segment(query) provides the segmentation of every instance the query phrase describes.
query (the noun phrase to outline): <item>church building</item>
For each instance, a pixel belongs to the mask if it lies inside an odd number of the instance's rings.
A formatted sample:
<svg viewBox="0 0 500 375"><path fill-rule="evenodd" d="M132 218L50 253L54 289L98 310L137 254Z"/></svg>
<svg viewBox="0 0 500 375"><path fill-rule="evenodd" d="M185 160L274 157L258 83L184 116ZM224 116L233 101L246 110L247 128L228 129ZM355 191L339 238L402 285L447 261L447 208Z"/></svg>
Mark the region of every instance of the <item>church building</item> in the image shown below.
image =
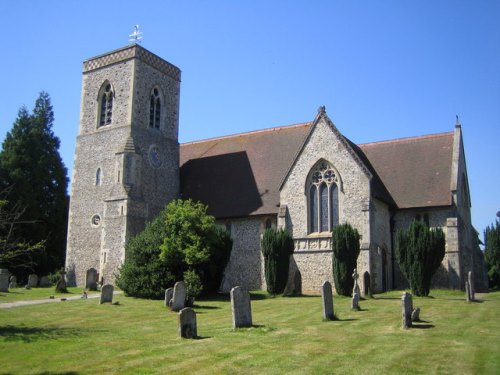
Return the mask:
<svg viewBox="0 0 500 375"><path fill-rule="evenodd" d="M406 229L413 219L423 220L431 227L443 228L446 238L446 255L432 282L435 286L462 289L469 270L474 270L477 286L484 281L482 256L478 246L478 234L471 224L469 188L461 126L458 122L449 132L357 145L342 135L321 106L310 122L180 144L178 140L181 70L139 45L134 44L84 61L80 123L73 170L66 261L68 283L83 286L87 269L94 268L107 283L113 283L125 256L124 250L126 239L136 234L172 200L178 198L200 201L208 206L208 212L230 231L234 244L221 289L226 292L238 285L250 289L261 289L265 287L260 241L263 230L272 227L287 228L294 238L295 248L290 267L301 271L303 291L317 293L325 279L333 283L332 266L331 233L339 223L350 223L361 235L361 250L358 261L361 289L369 287L375 292L405 287L407 283L397 265L394 255L394 240L397 229Z"/></svg>

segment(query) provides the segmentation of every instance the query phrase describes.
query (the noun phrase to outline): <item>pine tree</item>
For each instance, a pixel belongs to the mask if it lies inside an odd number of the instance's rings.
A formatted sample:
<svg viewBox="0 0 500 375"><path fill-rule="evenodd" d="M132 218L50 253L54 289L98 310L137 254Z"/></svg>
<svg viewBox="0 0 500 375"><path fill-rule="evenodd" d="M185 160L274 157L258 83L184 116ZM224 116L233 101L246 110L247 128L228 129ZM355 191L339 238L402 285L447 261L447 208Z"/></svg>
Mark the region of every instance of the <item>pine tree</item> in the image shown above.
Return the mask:
<svg viewBox="0 0 500 375"><path fill-rule="evenodd" d="M496 287L500 287L500 221L497 220L495 224L487 227L484 232L485 248L485 261L488 273L489 286L493 288Z"/></svg>
<svg viewBox="0 0 500 375"><path fill-rule="evenodd" d="M265 276L268 292L273 295L283 293L288 279L289 267L289 259L294 249L293 239L287 230L281 229L278 230L270 228L265 230L261 243L261 247L264 258L265 272Z"/></svg>
<svg viewBox="0 0 500 375"><path fill-rule="evenodd" d="M357 230L347 223L336 226L334 229L332 237L332 247L333 251L332 260L334 282L337 293L344 296L351 296L354 283L352 276L353 271L357 266L357 261L360 251L360 236Z"/></svg>
<svg viewBox="0 0 500 375"><path fill-rule="evenodd" d="M401 270L409 282L412 293L418 296L427 296L430 291L430 286L432 277L440 265L445 254L445 237L441 228L431 229L423 222L415 219L410 225L407 231L403 230L399 230L396 235L395 255Z"/></svg>
<svg viewBox="0 0 500 375"><path fill-rule="evenodd" d="M32 115L24 106L19 111L18 116L11 130L6 136L0 154L0 184L3 188L10 187L10 193L7 198L10 203L23 209L22 220L33 222L33 224L16 227L16 236L30 243L39 243L45 240L45 251L34 260L37 265L34 271L40 274L47 274L62 267L64 263L66 240L68 199L67 194L67 171L59 154L60 140L52 131L54 115L49 95L42 91L36 101Z"/></svg>

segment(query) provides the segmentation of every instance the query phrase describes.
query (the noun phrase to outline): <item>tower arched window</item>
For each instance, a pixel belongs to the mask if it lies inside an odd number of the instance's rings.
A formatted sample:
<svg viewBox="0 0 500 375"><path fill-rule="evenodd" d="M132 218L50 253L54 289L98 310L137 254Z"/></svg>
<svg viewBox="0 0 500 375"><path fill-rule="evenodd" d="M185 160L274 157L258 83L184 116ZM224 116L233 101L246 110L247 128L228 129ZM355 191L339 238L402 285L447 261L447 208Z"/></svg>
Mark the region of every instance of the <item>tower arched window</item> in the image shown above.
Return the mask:
<svg viewBox="0 0 500 375"><path fill-rule="evenodd" d="M101 88L99 98L99 126L105 126L111 124L112 120L113 106L114 93L112 87L110 83L106 81Z"/></svg>
<svg viewBox="0 0 500 375"><path fill-rule="evenodd" d="M152 92L150 98L150 110L149 127L151 128L160 129L161 113L161 96L159 90L155 87Z"/></svg>
<svg viewBox="0 0 500 375"><path fill-rule="evenodd" d="M339 222L339 206L338 201L339 179L337 173L331 165L325 161L319 161L311 171L309 176L307 192L308 196L308 211L309 233L322 232L330 232Z"/></svg>
<svg viewBox="0 0 500 375"><path fill-rule="evenodd" d="M98 168L96 171L95 182L95 186L101 186L102 184L102 172L101 168Z"/></svg>

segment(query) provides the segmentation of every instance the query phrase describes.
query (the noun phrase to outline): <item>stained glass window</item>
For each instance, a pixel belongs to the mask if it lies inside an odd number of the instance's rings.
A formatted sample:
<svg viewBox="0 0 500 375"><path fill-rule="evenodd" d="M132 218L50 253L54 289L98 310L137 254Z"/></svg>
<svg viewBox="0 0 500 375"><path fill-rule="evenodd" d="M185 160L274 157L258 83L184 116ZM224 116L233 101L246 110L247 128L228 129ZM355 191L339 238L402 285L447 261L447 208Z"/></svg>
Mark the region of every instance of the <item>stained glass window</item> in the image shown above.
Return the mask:
<svg viewBox="0 0 500 375"><path fill-rule="evenodd" d="M318 205L317 192L317 188L314 184L310 188L310 197L309 195L310 201L309 207L310 211L310 232L317 232L318 230Z"/></svg>

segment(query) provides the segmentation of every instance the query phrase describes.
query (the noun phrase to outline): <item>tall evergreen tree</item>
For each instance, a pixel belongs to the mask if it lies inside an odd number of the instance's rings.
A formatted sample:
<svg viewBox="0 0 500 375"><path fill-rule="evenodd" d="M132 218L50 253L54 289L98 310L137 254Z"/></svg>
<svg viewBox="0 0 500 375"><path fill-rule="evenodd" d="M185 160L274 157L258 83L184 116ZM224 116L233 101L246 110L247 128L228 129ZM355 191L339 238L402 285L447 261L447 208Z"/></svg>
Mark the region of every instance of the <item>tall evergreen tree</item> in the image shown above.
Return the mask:
<svg viewBox="0 0 500 375"><path fill-rule="evenodd" d="M500 221L497 220L495 224L487 227L484 232L485 246L485 262L487 267L489 283L490 287L500 287Z"/></svg>
<svg viewBox="0 0 500 375"><path fill-rule="evenodd" d="M332 236L332 247L333 251L332 260L332 265L334 281L336 290L339 295L347 296L351 296L354 283L352 276L353 271L357 266L357 261L360 251L360 236L357 230L347 223L336 226L334 229Z"/></svg>
<svg viewBox="0 0 500 375"><path fill-rule="evenodd" d="M24 106L19 111L18 116L11 131L7 133L0 152L0 186L12 188L8 197L8 201L24 210L21 220L33 222L33 224L16 227L18 237L30 243L38 243L45 240L45 251L35 259L36 266L35 271L40 274L46 274L60 268L64 265L65 248L67 225L67 209L68 205L67 190L68 179L67 172L59 153L60 140L53 132L54 114L49 95L42 91L36 101L32 115Z"/></svg>
<svg viewBox="0 0 500 375"><path fill-rule="evenodd" d="M261 241L261 247L264 258L265 268L265 276L268 292L273 295L283 293L288 279L289 267L289 259L294 250L294 245L293 238L287 230L270 228L265 231Z"/></svg>

